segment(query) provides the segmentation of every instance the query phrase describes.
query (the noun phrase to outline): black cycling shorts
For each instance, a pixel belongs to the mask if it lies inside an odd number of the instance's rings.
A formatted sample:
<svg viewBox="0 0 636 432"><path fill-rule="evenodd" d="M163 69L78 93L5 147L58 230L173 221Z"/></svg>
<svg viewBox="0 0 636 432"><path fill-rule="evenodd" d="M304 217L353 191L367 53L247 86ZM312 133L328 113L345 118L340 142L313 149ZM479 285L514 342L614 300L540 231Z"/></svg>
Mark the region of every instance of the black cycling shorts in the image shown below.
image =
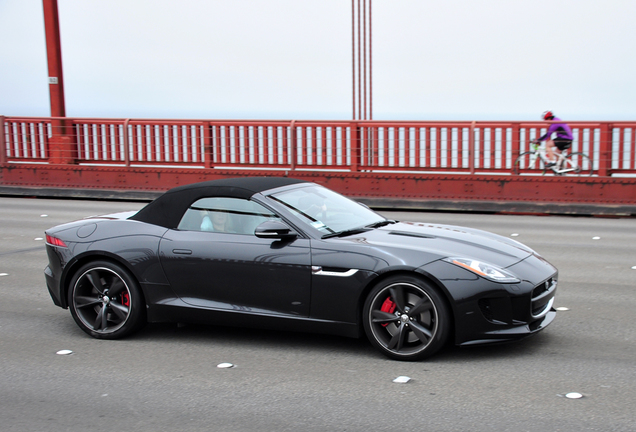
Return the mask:
<svg viewBox="0 0 636 432"><path fill-rule="evenodd" d="M556 147L561 151L570 148L572 144L572 140L561 138L557 138L553 140L553 141Z"/></svg>

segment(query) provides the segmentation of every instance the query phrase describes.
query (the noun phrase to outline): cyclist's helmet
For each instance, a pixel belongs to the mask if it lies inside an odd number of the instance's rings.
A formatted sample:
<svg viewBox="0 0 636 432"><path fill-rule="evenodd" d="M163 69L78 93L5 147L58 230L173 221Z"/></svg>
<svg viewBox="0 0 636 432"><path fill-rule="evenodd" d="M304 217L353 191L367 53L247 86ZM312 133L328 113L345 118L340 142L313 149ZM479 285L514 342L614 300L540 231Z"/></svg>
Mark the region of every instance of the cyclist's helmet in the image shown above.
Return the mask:
<svg viewBox="0 0 636 432"><path fill-rule="evenodd" d="M550 112L549 110L547 111L545 111L542 115L542 119L545 120L550 120L555 117L551 110Z"/></svg>

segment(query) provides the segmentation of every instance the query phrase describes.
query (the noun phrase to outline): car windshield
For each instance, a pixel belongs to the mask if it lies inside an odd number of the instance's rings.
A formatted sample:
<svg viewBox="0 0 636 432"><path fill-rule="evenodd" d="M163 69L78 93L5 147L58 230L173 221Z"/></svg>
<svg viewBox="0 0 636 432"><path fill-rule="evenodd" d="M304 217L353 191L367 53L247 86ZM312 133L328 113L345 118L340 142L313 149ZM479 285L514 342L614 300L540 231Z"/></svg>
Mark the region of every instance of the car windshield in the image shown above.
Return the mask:
<svg viewBox="0 0 636 432"><path fill-rule="evenodd" d="M292 213L309 226L320 231L325 236L357 230L385 221L386 219L365 206L321 186L314 185L280 192L270 195L270 197L287 207Z"/></svg>

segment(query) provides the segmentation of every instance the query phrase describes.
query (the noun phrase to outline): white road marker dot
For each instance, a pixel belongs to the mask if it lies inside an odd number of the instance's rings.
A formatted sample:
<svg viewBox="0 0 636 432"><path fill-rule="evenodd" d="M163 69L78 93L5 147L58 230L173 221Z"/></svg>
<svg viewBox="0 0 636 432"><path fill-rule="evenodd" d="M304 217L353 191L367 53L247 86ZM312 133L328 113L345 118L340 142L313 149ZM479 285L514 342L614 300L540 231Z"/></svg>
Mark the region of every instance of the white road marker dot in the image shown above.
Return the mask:
<svg viewBox="0 0 636 432"><path fill-rule="evenodd" d="M392 381L395 383L406 383L410 381L411 379L410 377L404 376L399 376Z"/></svg>
<svg viewBox="0 0 636 432"><path fill-rule="evenodd" d="M566 307L557 307L556 310L559 311L569 311L570 309Z"/></svg>
<svg viewBox="0 0 636 432"><path fill-rule="evenodd" d="M49 216L46 214L42 214L40 217L45 218Z"/></svg>
<svg viewBox="0 0 636 432"><path fill-rule="evenodd" d="M217 368L233 368L235 365L231 363L221 363L217 365Z"/></svg>
<svg viewBox="0 0 636 432"><path fill-rule="evenodd" d="M565 397L571 399L579 399L583 397L583 395L577 392L566 393Z"/></svg>
<svg viewBox="0 0 636 432"><path fill-rule="evenodd" d="M512 232L511 237L516 237L520 235L517 233L513 233Z"/></svg>
<svg viewBox="0 0 636 432"><path fill-rule="evenodd" d="M598 236L596 236L591 239L595 240L600 240L600 237Z"/></svg>
<svg viewBox="0 0 636 432"><path fill-rule="evenodd" d="M41 241L44 239L40 237L33 239L36 241Z"/></svg>
<svg viewBox="0 0 636 432"><path fill-rule="evenodd" d="M0 277L3 276L8 276L8 273L0 273Z"/></svg>
<svg viewBox="0 0 636 432"><path fill-rule="evenodd" d="M66 350L61 350L56 353L56 354L61 355L68 355L73 354L73 351L64 349Z"/></svg>

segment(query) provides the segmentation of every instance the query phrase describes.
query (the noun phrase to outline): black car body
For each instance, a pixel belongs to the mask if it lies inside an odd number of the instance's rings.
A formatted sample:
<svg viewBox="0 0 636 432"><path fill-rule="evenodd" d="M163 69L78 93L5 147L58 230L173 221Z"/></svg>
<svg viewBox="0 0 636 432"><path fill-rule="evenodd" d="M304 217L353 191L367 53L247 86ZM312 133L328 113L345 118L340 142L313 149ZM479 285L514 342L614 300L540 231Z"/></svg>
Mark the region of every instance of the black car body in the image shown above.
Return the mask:
<svg viewBox="0 0 636 432"><path fill-rule="evenodd" d="M386 220L375 212L314 183L280 177L227 179L193 184L172 189L139 211L89 218L46 230L49 264L45 271L47 286L55 305L71 309L72 316L84 331L97 338L114 339L128 335L148 322L191 322L297 330L358 337L366 333L372 343L388 357L407 360L420 359L433 354L449 340L458 345L508 341L531 335L545 328L556 317L552 306L557 284L557 270L533 250L513 240L479 230L460 227Z"/></svg>

